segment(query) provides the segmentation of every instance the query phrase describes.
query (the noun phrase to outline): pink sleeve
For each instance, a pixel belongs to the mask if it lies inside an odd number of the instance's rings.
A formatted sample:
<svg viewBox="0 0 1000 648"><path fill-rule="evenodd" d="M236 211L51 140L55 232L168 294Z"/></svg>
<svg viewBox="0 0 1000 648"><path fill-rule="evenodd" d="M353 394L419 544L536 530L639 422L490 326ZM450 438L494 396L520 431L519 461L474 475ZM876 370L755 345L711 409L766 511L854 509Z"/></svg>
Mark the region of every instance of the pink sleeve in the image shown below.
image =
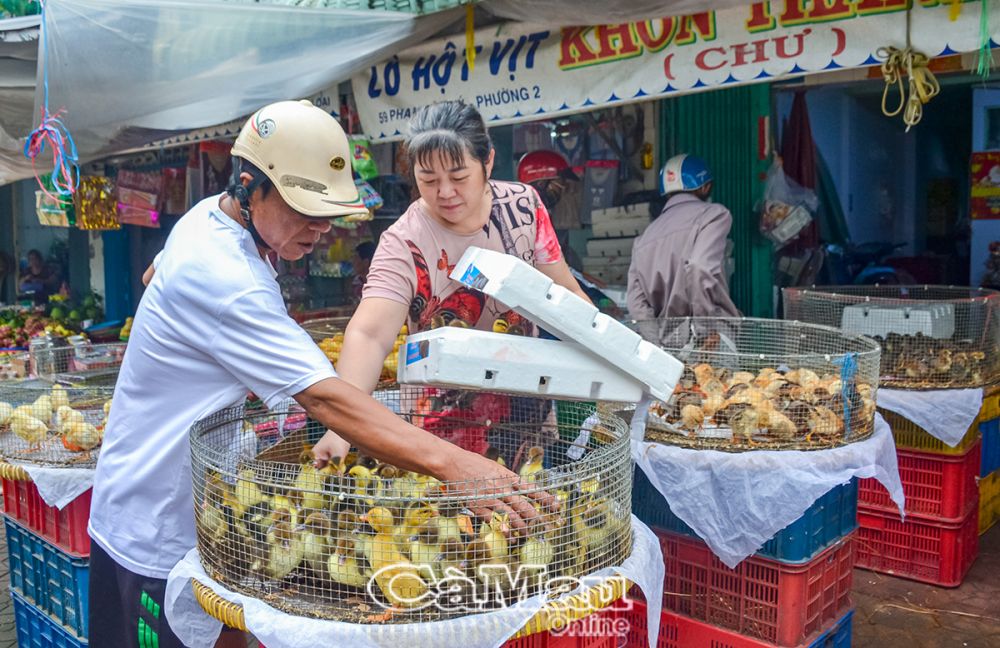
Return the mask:
<svg viewBox="0 0 1000 648"><path fill-rule="evenodd" d="M407 305L411 303L415 295L415 270L411 252L399 233L390 229L381 235L363 290L362 298L374 297L387 299Z"/></svg>
<svg viewBox="0 0 1000 648"><path fill-rule="evenodd" d="M557 238L547 209L536 192L535 196L536 206L536 224L535 259L537 264L545 265L557 263L563 258L560 245Z"/></svg>

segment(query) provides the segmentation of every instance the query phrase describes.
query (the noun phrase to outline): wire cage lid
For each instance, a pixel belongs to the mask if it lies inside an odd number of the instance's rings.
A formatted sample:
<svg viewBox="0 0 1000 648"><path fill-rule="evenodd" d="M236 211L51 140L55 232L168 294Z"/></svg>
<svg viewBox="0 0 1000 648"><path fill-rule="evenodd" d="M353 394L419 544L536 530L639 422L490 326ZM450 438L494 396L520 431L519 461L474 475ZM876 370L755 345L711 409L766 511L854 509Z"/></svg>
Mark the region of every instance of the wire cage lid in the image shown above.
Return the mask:
<svg viewBox="0 0 1000 648"><path fill-rule="evenodd" d="M915 286L826 286L784 289L784 318L832 326L874 337L883 347L880 381L883 386L907 389L937 389L982 387L1000 382L1000 291L974 287L919 285Z"/></svg>

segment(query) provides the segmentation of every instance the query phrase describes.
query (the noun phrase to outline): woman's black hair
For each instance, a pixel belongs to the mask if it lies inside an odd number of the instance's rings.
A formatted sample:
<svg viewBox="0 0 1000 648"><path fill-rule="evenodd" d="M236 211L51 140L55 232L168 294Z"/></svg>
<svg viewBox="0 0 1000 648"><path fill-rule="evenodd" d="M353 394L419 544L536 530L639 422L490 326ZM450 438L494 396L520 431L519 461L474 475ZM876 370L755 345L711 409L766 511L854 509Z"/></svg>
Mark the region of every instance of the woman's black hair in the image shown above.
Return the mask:
<svg viewBox="0 0 1000 648"><path fill-rule="evenodd" d="M40 261L44 262L44 257L41 252L37 249L31 249L26 253L26 258L30 260L32 255L37 255Z"/></svg>
<svg viewBox="0 0 1000 648"><path fill-rule="evenodd" d="M417 164L426 167L432 166L435 156L442 155L455 166L462 165L466 151L482 165L484 171L493 147L482 116L474 107L461 101L444 101L424 107L410 121L406 147L411 170L415 170Z"/></svg>

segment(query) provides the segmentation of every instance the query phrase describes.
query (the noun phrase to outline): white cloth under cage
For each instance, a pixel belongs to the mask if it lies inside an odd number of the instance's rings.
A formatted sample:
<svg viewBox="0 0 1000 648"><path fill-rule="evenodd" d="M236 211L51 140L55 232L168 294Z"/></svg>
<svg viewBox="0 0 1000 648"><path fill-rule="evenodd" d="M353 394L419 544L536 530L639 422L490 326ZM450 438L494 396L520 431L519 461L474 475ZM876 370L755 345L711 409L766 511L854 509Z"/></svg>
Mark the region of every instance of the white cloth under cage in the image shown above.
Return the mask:
<svg viewBox="0 0 1000 648"><path fill-rule="evenodd" d="M37 488L40 496L46 505L54 507L61 510L93 486L95 469L91 468L56 468L42 466L15 461L9 463L25 470Z"/></svg>
<svg viewBox="0 0 1000 648"><path fill-rule="evenodd" d="M647 401L637 407L632 426L632 455L637 465L668 503L672 512L698 534L723 563L732 568L759 549L777 533L802 516L815 501L833 488L857 478L876 478L883 484L902 515L904 507L904 495L899 475L895 446L888 424L876 413L874 434L866 440L831 449L804 451L782 450L760 450L741 452L691 449L644 441Z"/></svg>
<svg viewBox="0 0 1000 648"><path fill-rule="evenodd" d="M911 390L903 390L880 388L877 393L877 406L905 417L925 430L934 437L951 447L957 446L975 421L982 407L983 397L983 389Z"/></svg>
<svg viewBox="0 0 1000 648"><path fill-rule="evenodd" d="M355 648L416 648L460 645L466 648L495 648L503 644L549 602L545 594L540 594L509 608L441 621L407 624L355 624L296 616L276 609L256 598L233 592L209 578L203 569L197 549L192 549L170 573L166 590L165 613L172 629L189 648L212 648L223 625L205 612L197 601L190 585L191 579L197 579L227 601L242 605L248 631L269 648L295 648L301 646L351 646ZM584 583L597 584L601 579L619 575L638 585L648 602L647 615L649 645L657 646L664 577L664 562L659 543L652 530L632 516L633 546L631 555L619 566L604 568L588 576ZM581 593L581 588L562 596Z"/></svg>

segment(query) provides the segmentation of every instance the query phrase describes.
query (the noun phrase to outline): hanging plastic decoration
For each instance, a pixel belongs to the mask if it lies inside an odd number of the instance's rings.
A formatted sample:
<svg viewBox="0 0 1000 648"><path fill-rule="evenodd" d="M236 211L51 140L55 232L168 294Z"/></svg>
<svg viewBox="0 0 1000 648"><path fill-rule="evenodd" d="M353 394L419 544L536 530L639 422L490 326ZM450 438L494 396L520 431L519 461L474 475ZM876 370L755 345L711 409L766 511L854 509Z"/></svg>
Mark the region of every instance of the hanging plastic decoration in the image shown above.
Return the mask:
<svg viewBox="0 0 1000 648"><path fill-rule="evenodd" d="M117 230L122 227L118 217L118 205L113 183L109 178L101 176L89 176L83 178L75 195L76 222L78 227L85 230Z"/></svg>
<svg viewBox="0 0 1000 648"><path fill-rule="evenodd" d="M44 1L38 0L43 10L40 29L43 79L43 104L38 127L28 135L24 148L24 155L31 160L36 180L44 193L52 200L62 203L69 203L80 184L80 173L76 146L67 128L61 119L65 111L61 109L53 113L49 113L49 101L47 67L46 40L47 33ZM39 175L36 165L36 158L45 152L46 146L51 150L53 171L51 177L51 193Z"/></svg>
<svg viewBox="0 0 1000 648"><path fill-rule="evenodd" d="M982 77L984 81L989 78L992 64L992 59L991 40L989 26L989 0L981 0L980 27L980 46L978 54L977 74Z"/></svg>

